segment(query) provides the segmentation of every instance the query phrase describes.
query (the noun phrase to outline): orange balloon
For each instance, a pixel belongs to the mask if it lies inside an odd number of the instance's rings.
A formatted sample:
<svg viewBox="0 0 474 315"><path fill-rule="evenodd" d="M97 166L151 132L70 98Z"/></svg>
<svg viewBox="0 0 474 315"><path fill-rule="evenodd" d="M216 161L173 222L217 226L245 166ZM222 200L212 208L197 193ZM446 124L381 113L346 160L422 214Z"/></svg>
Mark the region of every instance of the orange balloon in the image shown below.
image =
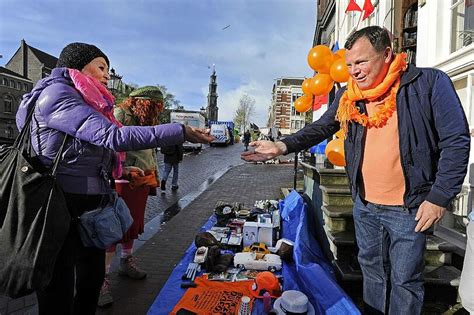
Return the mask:
<svg viewBox="0 0 474 315"><path fill-rule="evenodd" d="M311 68L319 73L329 73L330 67L332 63L333 59L333 55L331 51L328 46L322 45L317 45L310 50L307 57L308 63Z"/></svg>
<svg viewBox="0 0 474 315"><path fill-rule="evenodd" d="M324 95L328 94L332 89L334 84L334 82L330 76L329 74L324 74L320 73L315 75L312 79L311 85L310 85L312 93L317 96Z"/></svg>
<svg viewBox="0 0 474 315"><path fill-rule="evenodd" d="M348 67L347 67L345 59L341 58L338 59L332 63L330 70L330 75L333 80L337 82L347 82L350 76L349 74Z"/></svg>
<svg viewBox="0 0 474 315"><path fill-rule="evenodd" d="M334 54L336 56L338 56L345 60L346 50L347 49L341 49L337 50Z"/></svg>
<svg viewBox="0 0 474 315"><path fill-rule="evenodd" d="M310 88L310 83L312 78L308 78L304 80L302 84L302 89L303 93L307 95L311 95L312 94Z"/></svg>
<svg viewBox="0 0 474 315"><path fill-rule="evenodd" d="M303 95L295 100L294 105L296 111L301 113L306 112L312 108L313 97L309 95Z"/></svg>
<svg viewBox="0 0 474 315"><path fill-rule="evenodd" d="M325 151L325 153L328 159L333 165L340 166L344 166L346 165L345 161L344 146L344 140L339 138L331 141L327 144Z"/></svg>
<svg viewBox="0 0 474 315"><path fill-rule="evenodd" d="M341 129L335 133L335 136L338 138L342 138L343 140L344 136L344 131Z"/></svg>

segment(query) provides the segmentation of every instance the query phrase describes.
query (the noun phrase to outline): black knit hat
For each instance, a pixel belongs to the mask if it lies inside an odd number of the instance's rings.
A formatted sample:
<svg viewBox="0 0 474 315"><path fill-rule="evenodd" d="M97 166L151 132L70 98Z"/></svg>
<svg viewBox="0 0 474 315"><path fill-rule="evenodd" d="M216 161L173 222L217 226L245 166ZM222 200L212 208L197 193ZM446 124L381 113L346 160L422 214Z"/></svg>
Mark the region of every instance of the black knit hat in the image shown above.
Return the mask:
<svg viewBox="0 0 474 315"><path fill-rule="evenodd" d="M103 57L106 61L107 65L110 66L109 61L106 55L98 48L96 46L84 43L74 42L76 43L71 43L64 47L60 54L59 58L57 62L56 67L65 67L79 70L80 71L89 63L94 59L98 57Z"/></svg>

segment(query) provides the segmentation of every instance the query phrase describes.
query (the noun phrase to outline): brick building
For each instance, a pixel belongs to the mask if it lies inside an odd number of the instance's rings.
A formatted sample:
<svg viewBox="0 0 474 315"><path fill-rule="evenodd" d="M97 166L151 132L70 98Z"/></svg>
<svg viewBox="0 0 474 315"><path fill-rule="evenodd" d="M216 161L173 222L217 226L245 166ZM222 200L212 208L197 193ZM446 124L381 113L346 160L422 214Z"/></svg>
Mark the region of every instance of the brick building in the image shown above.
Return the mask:
<svg viewBox="0 0 474 315"><path fill-rule="evenodd" d="M269 127L277 127L282 134L290 134L295 132L304 127L305 123L305 114L296 112L294 107L294 103L297 98L303 95L301 87L304 78L279 78L275 80L272 91L272 101L269 112L269 121L268 123Z"/></svg>

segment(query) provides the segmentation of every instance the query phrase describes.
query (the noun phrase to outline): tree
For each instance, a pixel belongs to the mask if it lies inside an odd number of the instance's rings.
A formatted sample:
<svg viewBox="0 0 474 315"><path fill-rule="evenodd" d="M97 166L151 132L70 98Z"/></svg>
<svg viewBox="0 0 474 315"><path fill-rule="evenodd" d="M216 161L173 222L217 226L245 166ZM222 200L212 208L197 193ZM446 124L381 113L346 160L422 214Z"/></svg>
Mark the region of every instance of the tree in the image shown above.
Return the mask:
<svg viewBox="0 0 474 315"><path fill-rule="evenodd" d="M233 122L234 120L234 124L239 131L242 132L250 125L250 118L255 112L255 100L246 94L245 94L239 99L239 104L235 112Z"/></svg>
<svg viewBox="0 0 474 315"><path fill-rule="evenodd" d="M156 85L159 87L163 94L164 98L164 106L163 110L160 114L159 120L160 124L169 123L170 121L170 113L172 108L178 109L180 105L180 101L176 99L174 95L170 93L168 93L167 88L163 85L158 85L160 84Z"/></svg>

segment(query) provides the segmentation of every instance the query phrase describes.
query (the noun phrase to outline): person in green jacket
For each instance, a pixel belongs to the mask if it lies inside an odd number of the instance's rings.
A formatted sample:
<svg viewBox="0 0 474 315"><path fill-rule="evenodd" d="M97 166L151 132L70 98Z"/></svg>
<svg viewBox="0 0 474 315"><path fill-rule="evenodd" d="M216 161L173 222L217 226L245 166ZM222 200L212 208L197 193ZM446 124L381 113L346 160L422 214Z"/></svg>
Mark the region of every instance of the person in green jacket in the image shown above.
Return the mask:
<svg viewBox="0 0 474 315"><path fill-rule="evenodd" d="M121 244L121 255L118 273L136 280L144 279L147 274L136 265L136 259L132 254L134 241L144 230L144 216L148 195L158 187L156 150L152 149L132 151L127 152L124 168L129 168L128 178L116 180L116 191L124 200L129 208L134 221L130 228L119 243ZM114 115L119 122L126 126L148 126L157 125L159 114L163 109L163 95L159 88L151 86L146 86L133 91L126 99L115 108ZM106 250L106 274L101 291L98 306L105 306L113 303L108 274L112 260L115 255L116 244Z"/></svg>

